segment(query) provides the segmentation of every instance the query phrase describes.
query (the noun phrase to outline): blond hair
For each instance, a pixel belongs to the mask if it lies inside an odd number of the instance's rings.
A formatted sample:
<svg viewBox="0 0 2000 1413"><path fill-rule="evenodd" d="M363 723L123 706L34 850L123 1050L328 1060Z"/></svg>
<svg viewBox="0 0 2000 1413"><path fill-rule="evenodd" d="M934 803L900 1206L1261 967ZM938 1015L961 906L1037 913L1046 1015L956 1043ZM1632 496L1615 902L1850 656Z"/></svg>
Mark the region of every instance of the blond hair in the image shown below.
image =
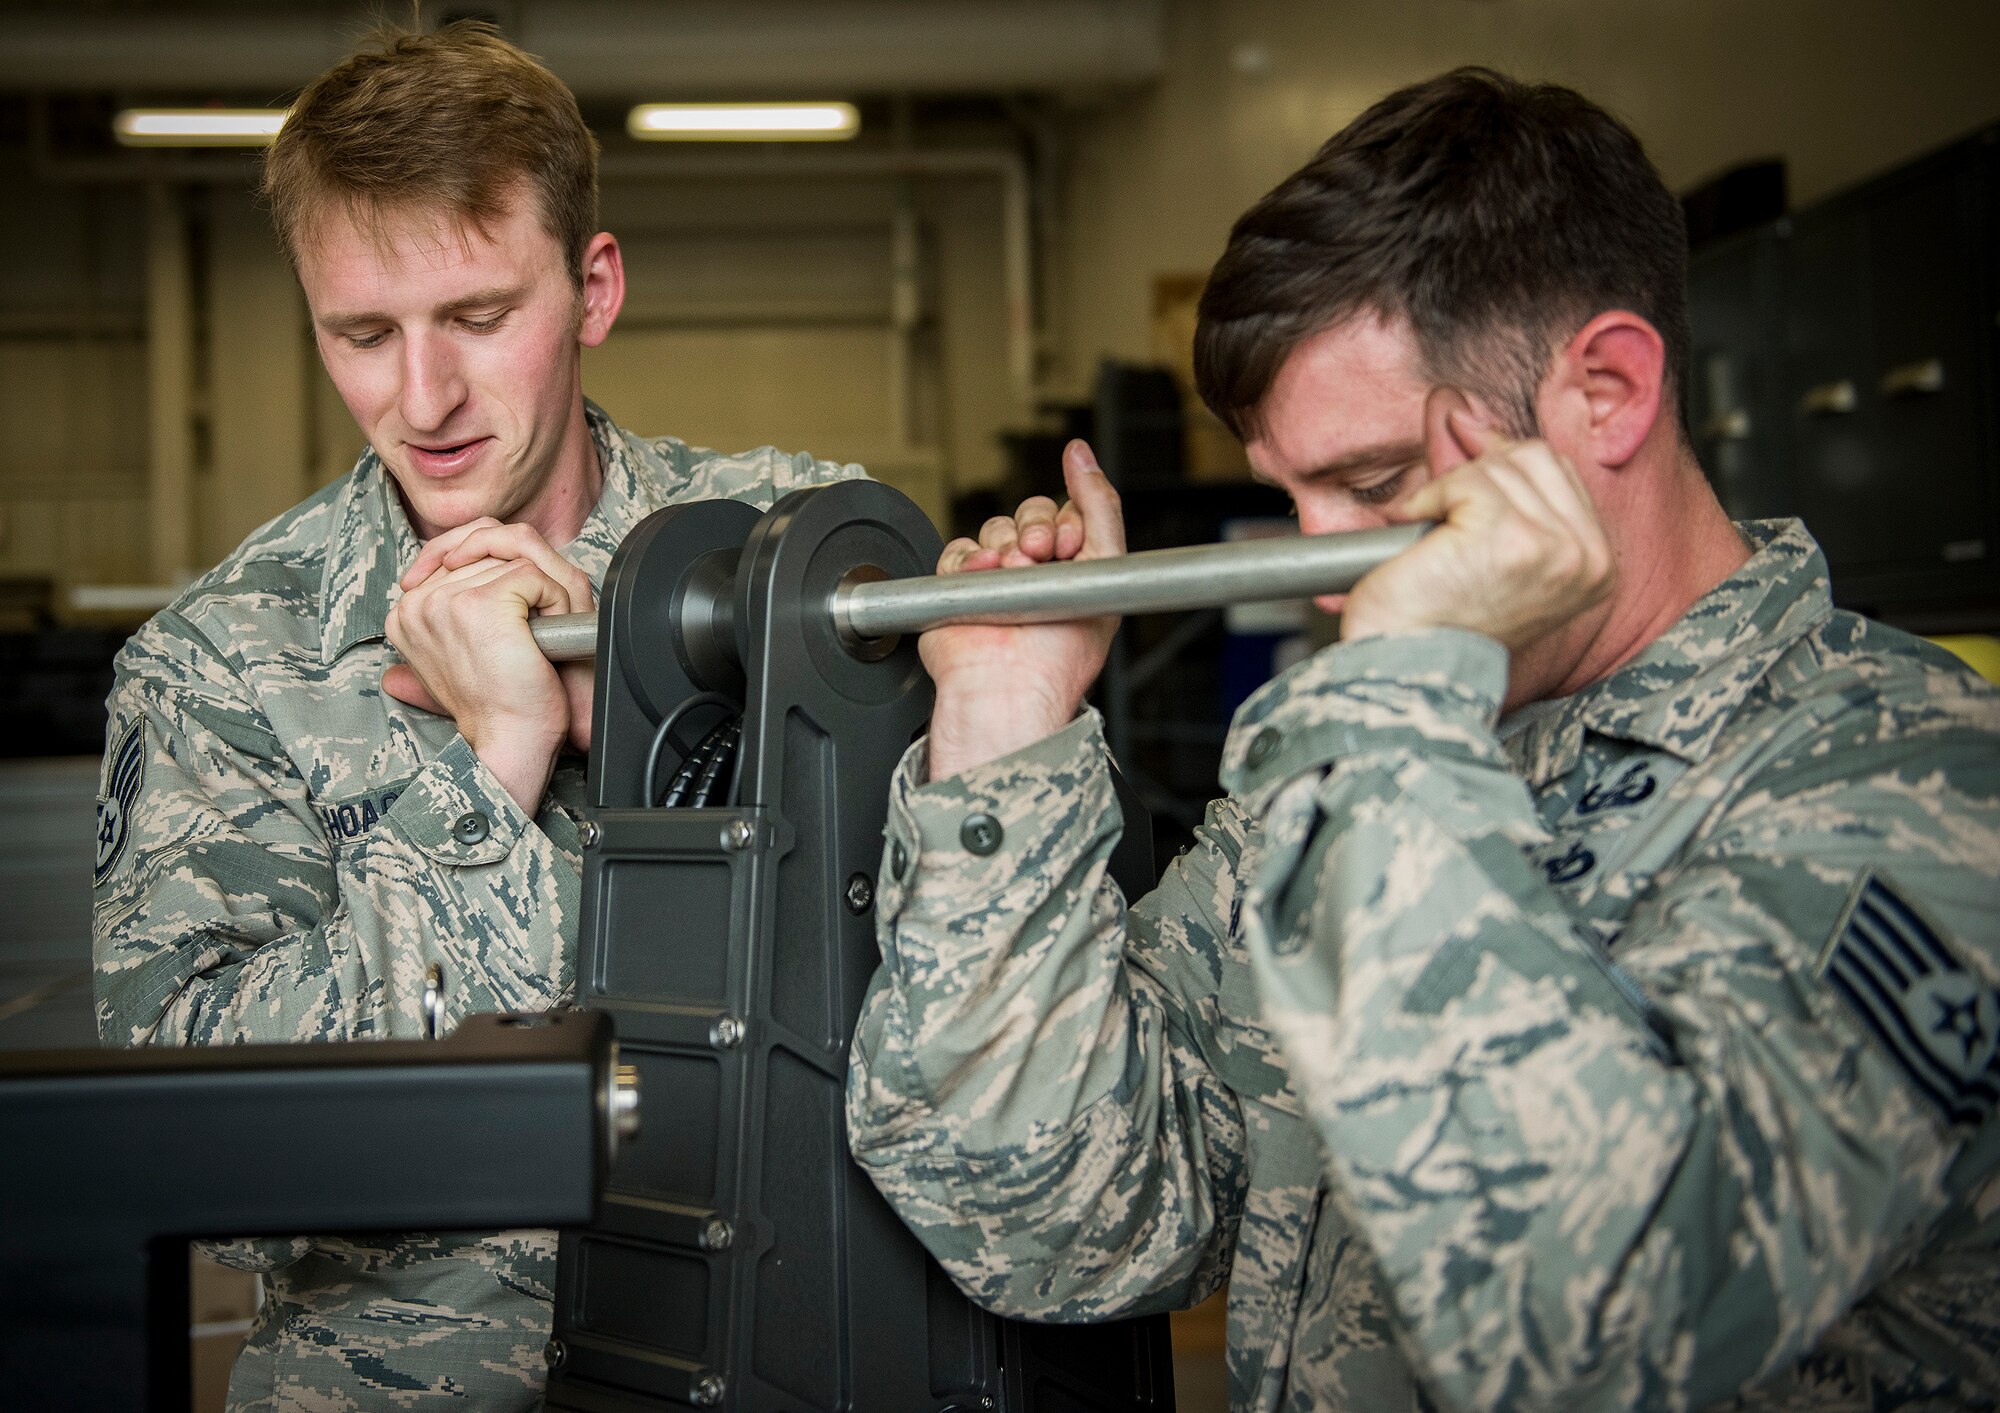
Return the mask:
<svg viewBox="0 0 2000 1413"><path fill-rule="evenodd" d="M564 253L572 278L581 285L583 251L597 227L597 146L569 89L539 62L506 40L489 23L458 20L428 34L393 28L380 29L361 50L317 79L300 95L267 155L261 184L282 244L295 268L321 222L337 210L379 237L386 215L441 208L485 233L507 216L516 189L525 181L542 224Z"/></svg>

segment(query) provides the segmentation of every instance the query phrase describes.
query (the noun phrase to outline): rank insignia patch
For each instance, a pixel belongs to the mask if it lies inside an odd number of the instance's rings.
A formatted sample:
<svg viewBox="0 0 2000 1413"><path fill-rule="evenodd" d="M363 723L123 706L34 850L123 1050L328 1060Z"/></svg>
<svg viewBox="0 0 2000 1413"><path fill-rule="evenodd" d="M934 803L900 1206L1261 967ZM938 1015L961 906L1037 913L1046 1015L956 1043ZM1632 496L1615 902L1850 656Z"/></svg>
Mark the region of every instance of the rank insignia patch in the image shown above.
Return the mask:
<svg viewBox="0 0 2000 1413"><path fill-rule="evenodd" d="M1886 1047L1915 1086L1952 1123L1976 1124L1990 1117L2000 1099L2000 995L1967 969L1931 927L1877 878L1864 884L1830 953L1825 975Z"/></svg>
<svg viewBox="0 0 2000 1413"><path fill-rule="evenodd" d="M101 884L108 876L120 857L129 832L129 817L142 782L144 759L143 717L128 728L113 751L103 794L97 797L97 830L94 881Z"/></svg>

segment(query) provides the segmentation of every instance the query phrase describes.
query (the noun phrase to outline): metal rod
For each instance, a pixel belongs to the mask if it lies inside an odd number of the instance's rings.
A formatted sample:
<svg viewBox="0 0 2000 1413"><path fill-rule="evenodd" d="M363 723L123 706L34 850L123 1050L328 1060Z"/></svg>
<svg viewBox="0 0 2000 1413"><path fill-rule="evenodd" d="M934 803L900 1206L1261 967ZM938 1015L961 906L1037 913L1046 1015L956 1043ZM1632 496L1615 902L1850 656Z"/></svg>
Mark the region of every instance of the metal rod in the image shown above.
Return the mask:
<svg viewBox="0 0 2000 1413"><path fill-rule="evenodd" d="M1044 565L1011 570L842 585L832 597L836 627L862 638L881 638L953 624L1016 624L1059 621L1103 615L1161 612L1334 593L1349 589L1369 570L1414 542L1429 526L1420 524L1335 535L1281 537L1152 551L1106 559Z"/></svg>
<svg viewBox="0 0 2000 1413"><path fill-rule="evenodd" d="M1422 523L1341 534L1271 538L1145 552L1104 559L965 574L867 582L850 579L836 588L829 605L837 630L848 640L877 640L954 624L1018 624L1061 621L1105 615L1162 612L1338 593L1349 589L1374 567L1413 544L1431 525ZM530 625L538 644L553 661L593 656L596 636L595 614L538 617Z"/></svg>
<svg viewBox="0 0 2000 1413"><path fill-rule="evenodd" d="M574 614L541 616L531 620L530 629L537 645L549 660L560 662L595 657L598 620L596 612Z"/></svg>

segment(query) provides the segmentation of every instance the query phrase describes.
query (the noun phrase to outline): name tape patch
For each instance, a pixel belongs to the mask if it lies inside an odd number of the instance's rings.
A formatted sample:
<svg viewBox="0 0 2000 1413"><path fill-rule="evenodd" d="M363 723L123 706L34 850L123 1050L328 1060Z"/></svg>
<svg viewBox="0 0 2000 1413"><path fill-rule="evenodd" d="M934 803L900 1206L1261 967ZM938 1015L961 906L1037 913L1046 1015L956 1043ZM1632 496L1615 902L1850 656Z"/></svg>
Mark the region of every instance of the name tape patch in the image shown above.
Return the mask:
<svg viewBox="0 0 2000 1413"><path fill-rule="evenodd" d="M95 852L94 882L101 884L110 874L121 855L129 834L130 815L142 783L144 763L143 717L129 726L112 751L103 794L97 797L97 832Z"/></svg>
<svg viewBox="0 0 2000 1413"><path fill-rule="evenodd" d="M1891 1054L1919 1092L1953 1124L1977 1124L1991 1116L2000 1100L2000 994L1964 966L1929 924L1882 883L1871 876L1861 890L1830 953L1826 977Z"/></svg>
<svg viewBox="0 0 2000 1413"><path fill-rule="evenodd" d="M330 837L335 840L356 838L372 830L387 813L406 787L406 782L346 801L317 804L317 809Z"/></svg>

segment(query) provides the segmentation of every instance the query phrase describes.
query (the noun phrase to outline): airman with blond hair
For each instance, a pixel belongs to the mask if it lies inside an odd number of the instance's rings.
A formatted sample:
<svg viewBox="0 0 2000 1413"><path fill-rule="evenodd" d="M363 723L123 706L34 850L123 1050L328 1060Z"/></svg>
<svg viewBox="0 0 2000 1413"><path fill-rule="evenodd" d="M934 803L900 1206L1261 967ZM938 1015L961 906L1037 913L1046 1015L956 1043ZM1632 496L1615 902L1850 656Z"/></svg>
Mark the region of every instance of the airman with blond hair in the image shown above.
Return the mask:
<svg viewBox="0 0 2000 1413"><path fill-rule="evenodd" d="M459 22L432 33L386 32L304 90L269 154L263 186L304 291L320 356L369 444L351 473L265 526L140 630L118 657L99 816L95 919L97 1018L107 1044L200 1044L417 1037L426 969L444 968L448 1013L548 1009L573 1001L590 680L587 666L552 667L531 641L530 616L588 610L615 548L639 519L671 502L726 497L763 507L795 487L861 475L860 468L762 449L731 456L625 432L582 394L580 356L610 334L626 288L618 241L597 227L596 143L562 82L487 26ZM538 1407L555 1277L555 1233L513 1232L246 1240L219 1247L221 1258L263 1273L266 1297L230 1381L232 1409ZM355 1142L409 1142L411 1135L359 1133Z"/></svg>

